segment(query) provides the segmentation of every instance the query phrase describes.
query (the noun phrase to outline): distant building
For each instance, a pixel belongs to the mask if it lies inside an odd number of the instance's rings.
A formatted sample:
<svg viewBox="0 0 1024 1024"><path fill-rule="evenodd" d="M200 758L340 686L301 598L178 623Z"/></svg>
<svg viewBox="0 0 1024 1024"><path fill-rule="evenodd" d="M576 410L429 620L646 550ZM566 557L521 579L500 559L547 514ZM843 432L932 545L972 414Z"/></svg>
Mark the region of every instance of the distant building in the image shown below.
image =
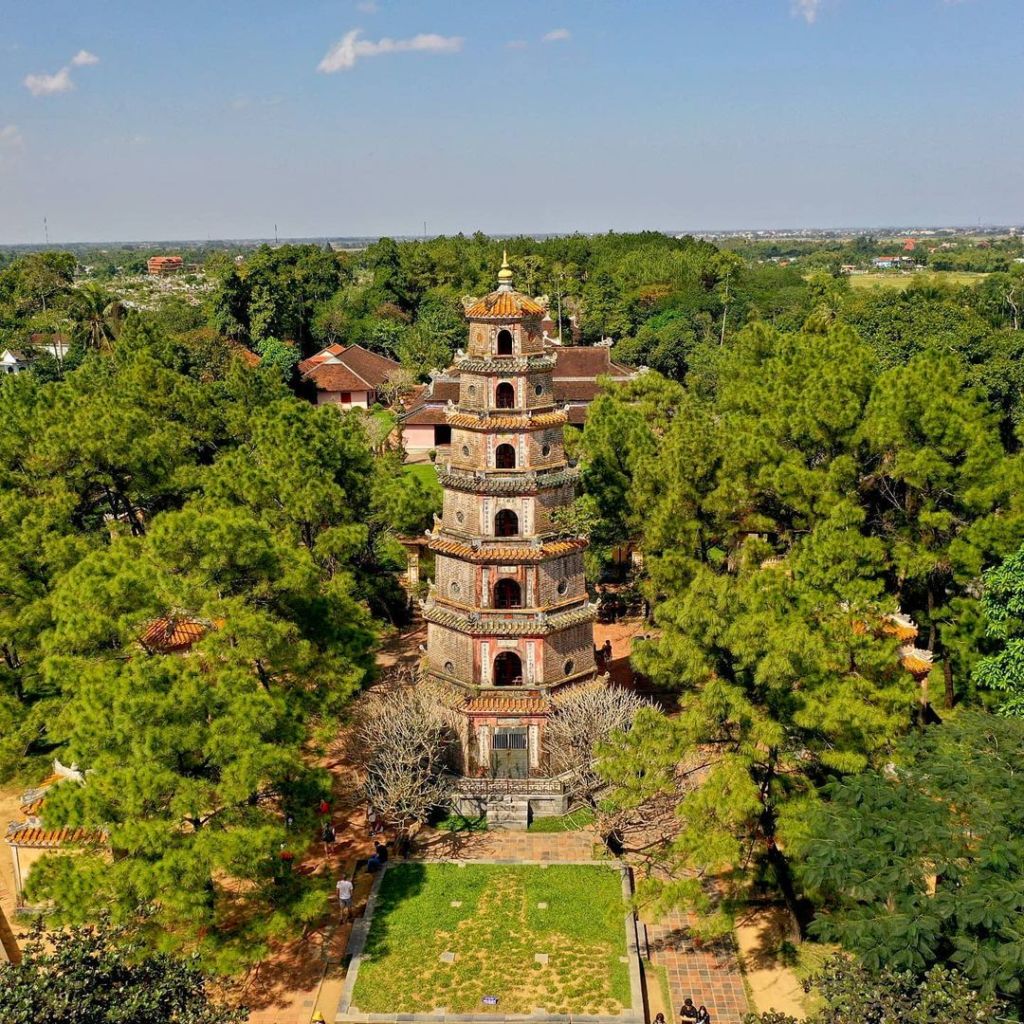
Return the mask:
<svg viewBox="0 0 1024 1024"><path fill-rule="evenodd" d="M546 352L555 358L552 379L555 404L566 409L569 423L578 427L584 423L588 407L601 391L597 378L604 377L625 381L635 376L636 371L614 362L606 346L555 346L546 346ZM457 402L459 397L459 371L453 367L444 372L432 375L431 382L411 395L400 421L403 444L408 455L418 455L451 444L451 431L446 412L448 404Z"/></svg>
<svg viewBox="0 0 1024 1024"><path fill-rule="evenodd" d="M912 238L907 238L904 243L903 248L904 252L912 252L916 249L917 243L916 239Z"/></svg>
<svg viewBox="0 0 1024 1024"><path fill-rule="evenodd" d="M40 354L45 353L60 361L65 358L69 344L68 336L58 333L34 333L29 336L27 344L21 347L0 350L0 374L13 374L25 371Z"/></svg>
<svg viewBox="0 0 1024 1024"><path fill-rule="evenodd" d="M153 256L147 259L147 268L149 275L154 276L176 273L183 269L183 261L181 256Z"/></svg>
<svg viewBox="0 0 1024 1024"><path fill-rule="evenodd" d="M900 258L896 256L882 256L872 259L872 265L877 269L887 270L900 268Z"/></svg>
<svg viewBox="0 0 1024 1024"><path fill-rule="evenodd" d="M332 404L343 408L371 408L378 400L378 395L387 381L400 367L399 363L357 345L344 346L335 343L298 364L302 380L314 389L316 404Z"/></svg>

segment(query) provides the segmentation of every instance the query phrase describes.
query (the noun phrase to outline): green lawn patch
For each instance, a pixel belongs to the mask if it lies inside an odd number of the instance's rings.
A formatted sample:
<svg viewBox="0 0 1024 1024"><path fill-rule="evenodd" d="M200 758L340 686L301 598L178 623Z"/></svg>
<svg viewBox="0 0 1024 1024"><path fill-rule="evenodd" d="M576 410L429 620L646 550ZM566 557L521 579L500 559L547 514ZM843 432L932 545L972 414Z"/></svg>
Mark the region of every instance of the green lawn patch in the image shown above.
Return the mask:
<svg viewBox="0 0 1024 1024"><path fill-rule="evenodd" d="M457 832L482 832L487 830L488 825L486 816L469 818L457 813L451 813L437 821L434 827L440 831Z"/></svg>
<svg viewBox="0 0 1024 1024"><path fill-rule="evenodd" d="M578 831L591 824L594 819L593 809L584 807L561 816L540 818L535 819L528 825L528 832L551 833L573 831Z"/></svg>
<svg viewBox="0 0 1024 1024"><path fill-rule="evenodd" d="M389 869L383 879L353 995L353 1005L366 1012L428 1013L441 1006L453 1013L529 1014L541 1006L549 1013L616 1014L632 1003L628 966L619 959L626 953L620 872L600 866L562 865L540 866L430 863L401 863ZM498 996L497 1006L484 1006L483 996ZM455 953L453 962L441 960L443 953ZM547 963L536 962L537 953L547 954Z"/></svg>

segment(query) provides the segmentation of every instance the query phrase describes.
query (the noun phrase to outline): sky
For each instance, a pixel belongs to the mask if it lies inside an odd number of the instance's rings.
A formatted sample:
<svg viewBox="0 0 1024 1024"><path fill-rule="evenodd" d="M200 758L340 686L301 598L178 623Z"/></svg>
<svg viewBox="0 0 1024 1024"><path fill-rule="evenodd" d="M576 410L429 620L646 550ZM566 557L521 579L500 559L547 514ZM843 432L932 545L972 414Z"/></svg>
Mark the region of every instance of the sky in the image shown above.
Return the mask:
<svg viewBox="0 0 1024 1024"><path fill-rule="evenodd" d="M394 234L490 233L1024 223L1024 0L405 0L0 0L0 243L41 243L45 216L51 242L274 237L327 237Z"/></svg>

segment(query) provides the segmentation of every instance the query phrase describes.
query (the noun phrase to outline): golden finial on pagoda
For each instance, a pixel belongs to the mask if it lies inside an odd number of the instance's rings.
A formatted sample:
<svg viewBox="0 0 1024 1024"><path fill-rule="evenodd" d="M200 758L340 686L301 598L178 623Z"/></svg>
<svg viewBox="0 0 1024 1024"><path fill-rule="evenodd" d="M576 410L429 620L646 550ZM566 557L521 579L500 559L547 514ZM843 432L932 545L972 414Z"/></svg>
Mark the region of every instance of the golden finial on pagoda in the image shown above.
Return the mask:
<svg viewBox="0 0 1024 1024"><path fill-rule="evenodd" d="M509 291L511 287L513 275L508 262L507 254L507 250L503 250L503 258L501 267L498 274L498 281L499 287L504 287Z"/></svg>

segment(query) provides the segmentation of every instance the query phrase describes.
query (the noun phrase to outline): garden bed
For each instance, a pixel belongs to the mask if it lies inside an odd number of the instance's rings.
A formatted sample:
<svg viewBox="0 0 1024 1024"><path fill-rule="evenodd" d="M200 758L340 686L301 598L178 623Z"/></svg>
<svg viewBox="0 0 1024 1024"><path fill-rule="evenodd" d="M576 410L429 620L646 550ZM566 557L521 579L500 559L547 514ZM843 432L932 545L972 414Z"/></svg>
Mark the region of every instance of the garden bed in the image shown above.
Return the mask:
<svg viewBox="0 0 1024 1024"><path fill-rule="evenodd" d="M505 864L432 862L395 864L386 871L374 900L365 943L350 968L355 974L349 1000L340 1007L344 1016L389 1014L499 1016L548 1014L632 1016L634 997L626 929L622 875L617 868L594 864Z"/></svg>

